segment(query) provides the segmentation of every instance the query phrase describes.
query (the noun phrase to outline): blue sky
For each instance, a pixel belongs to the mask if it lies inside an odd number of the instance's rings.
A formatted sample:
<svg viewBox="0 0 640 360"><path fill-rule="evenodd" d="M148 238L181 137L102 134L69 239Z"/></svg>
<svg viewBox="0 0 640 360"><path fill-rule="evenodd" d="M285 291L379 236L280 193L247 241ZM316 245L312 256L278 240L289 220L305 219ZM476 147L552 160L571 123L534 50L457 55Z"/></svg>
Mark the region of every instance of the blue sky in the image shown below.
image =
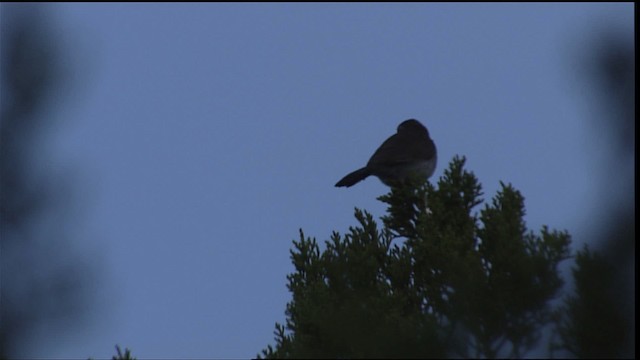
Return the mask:
<svg viewBox="0 0 640 360"><path fill-rule="evenodd" d="M386 209L376 198L388 189L374 177L348 189L332 186L345 174L365 164L375 149L404 119L415 118L427 126L439 150L439 163L432 181L439 176L455 154L463 155L483 185L486 199L494 195L501 181L512 183L526 197L527 225L537 231L543 225L568 230L580 245L591 231L603 175L598 173L606 157L601 149L611 146L593 124L599 115L592 101L595 95L581 63L589 54L591 42L600 31L619 30L632 40L634 3L422 4L78 4L48 4L50 19L65 51L69 81L56 104L47 148L48 171L75 173L74 246L101 269L92 289L93 302L87 318L73 329L51 338L51 327L37 332L25 356L66 358L111 357L116 343L130 348L138 358L250 358L273 341L274 322L284 322L285 303L290 300L285 276L292 271L288 251L300 228L323 243L334 229L344 234L354 222L353 207L365 208L379 218Z"/></svg>

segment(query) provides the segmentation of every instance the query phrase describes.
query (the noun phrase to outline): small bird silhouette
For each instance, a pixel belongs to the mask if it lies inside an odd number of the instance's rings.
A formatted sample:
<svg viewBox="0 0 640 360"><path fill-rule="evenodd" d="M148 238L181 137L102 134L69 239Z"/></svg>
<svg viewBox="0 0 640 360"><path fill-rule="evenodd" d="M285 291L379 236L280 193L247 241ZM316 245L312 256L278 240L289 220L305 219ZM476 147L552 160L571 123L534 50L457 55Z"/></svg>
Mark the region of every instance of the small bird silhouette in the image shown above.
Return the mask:
<svg viewBox="0 0 640 360"><path fill-rule="evenodd" d="M371 175L377 176L386 186L393 186L404 180L412 174L416 174L427 179L434 174L437 162L437 150L435 144L429 135L427 128L415 119L410 119L401 123L397 129L397 133L389 137L375 152L365 166L348 174L335 184L336 187L350 187Z"/></svg>

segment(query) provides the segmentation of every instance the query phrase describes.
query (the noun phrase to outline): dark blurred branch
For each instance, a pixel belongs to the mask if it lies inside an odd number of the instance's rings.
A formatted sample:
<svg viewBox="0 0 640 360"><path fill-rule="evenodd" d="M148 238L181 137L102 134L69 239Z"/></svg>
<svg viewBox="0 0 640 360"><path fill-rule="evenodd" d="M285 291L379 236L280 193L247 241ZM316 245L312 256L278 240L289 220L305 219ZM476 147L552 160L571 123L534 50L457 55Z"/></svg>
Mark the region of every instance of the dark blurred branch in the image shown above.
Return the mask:
<svg viewBox="0 0 640 360"><path fill-rule="evenodd" d="M65 204L57 199L61 195L67 195L62 183L50 174L45 178L36 175L35 160L43 156L38 140L45 124L51 120L46 112L47 98L54 95L60 81L58 63L58 50L47 26L44 5L3 4L0 9L0 87L0 255L0 357L15 357L27 348L29 335L35 328L52 320L71 320L78 312L86 270L68 257L70 249L65 232L67 226L59 220Z"/></svg>
<svg viewBox="0 0 640 360"><path fill-rule="evenodd" d="M599 96L599 106L602 112L598 119L601 131L597 136L610 136L609 147L601 149L608 156L606 165L600 170L603 175L599 216L606 221L604 229L596 229L590 246L578 251L576 265L573 270L575 289L574 293L565 298L565 305L560 313L557 331L561 341L551 347L561 349L579 358L635 358L635 193L634 183L635 109L635 57L633 35L614 31L615 27L610 23L606 30L597 34L583 61L588 71L588 78L593 81Z"/></svg>
<svg viewBox="0 0 640 360"><path fill-rule="evenodd" d="M604 119L610 126L614 139L613 143L618 146L617 150L625 155L632 154L635 141L635 56L634 47L627 37L612 30L608 30L601 33L596 40L595 48L596 56L591 64L593 77L596 81L596 85L599 90L606 111L610 117Z"/></svg>
<svg viewBox="0 0 640 360"><path fill-rule="evenodd" d="M621 182L615 182L621 186L615 191L632 192L621 194L619 198L626 199L616 204L607 215L610 223L599 240L604 249L605 261L614 271L611 284L612 290L606 294L618 313L616 318L625 319L617 331L624 334L622 346L616 350L619 357L635 357L635 287L634 283L635 271L635 212L634 208L635 196L633 181L634 172L629 166L634 166L635 161L629 162L623 160L634 157L635 137L635 57L634 44L629 38L613 33L605 33L597 61L595 76L599 81L605 108L611 115L609 119L604 119L610 126L616 148L611 159L612 173L626 178ZM603 313L593 314L597 321L603 321Z"/></svg>

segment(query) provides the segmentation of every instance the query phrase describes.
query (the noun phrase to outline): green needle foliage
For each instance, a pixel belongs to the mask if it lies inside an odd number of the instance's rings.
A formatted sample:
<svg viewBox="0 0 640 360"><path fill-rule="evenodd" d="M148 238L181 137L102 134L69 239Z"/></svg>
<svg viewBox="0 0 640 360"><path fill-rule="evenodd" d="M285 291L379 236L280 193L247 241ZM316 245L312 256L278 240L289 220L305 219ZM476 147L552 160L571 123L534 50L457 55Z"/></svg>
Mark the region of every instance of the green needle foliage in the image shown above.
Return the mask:
<svg viewBox="0 0 640 360"><path fill-rule="evenodd" d="M575 282L575 293L566 297L564 306L560 309L558 325L556 329L561 341L557 344L552 344L552 349L556 346L561 349L567 349L569 353L578 358L632 358L626 346L629 342L633 343L635 339L629 338L625 315L620 309L616 302L616 289L620 287L616 282L616 270L606 257L592 251L586 246L581 250L577 252L573 275Z"/></svg>
<svg viewBox="0 0 640 360"><path fill-rule="evenodd" d="M387 215L382 218L382 228L367 211L355 210L357 225L344 235L334 232L322 251L315 239L304 236L303 230L290 253L296 271L287 277L292 297L286 308L286 325L276 324L275 347L269 345L261 354L267 358L339 358L520 357L537 344L542 328L553 321L551 302L563 284L558 272L558 264L569 256L570 235L565 232L551 231L544 226L539 235L527 230L524 221L524 198L515 188L504 184L494 198L480 210L475 209L483 202L480 184L474 175L464 169L465 158L455 157L436 186L414 179L378 199L388 204Z"/></svg>
<svg viewBox="0 0 640 360"><path fill-rule="evenodd" d="M130 350L126 348L124 352L122 352L120 347L116 344L117 355L112 357L112 360L136 360L136 358L132 356Z"/></svg>

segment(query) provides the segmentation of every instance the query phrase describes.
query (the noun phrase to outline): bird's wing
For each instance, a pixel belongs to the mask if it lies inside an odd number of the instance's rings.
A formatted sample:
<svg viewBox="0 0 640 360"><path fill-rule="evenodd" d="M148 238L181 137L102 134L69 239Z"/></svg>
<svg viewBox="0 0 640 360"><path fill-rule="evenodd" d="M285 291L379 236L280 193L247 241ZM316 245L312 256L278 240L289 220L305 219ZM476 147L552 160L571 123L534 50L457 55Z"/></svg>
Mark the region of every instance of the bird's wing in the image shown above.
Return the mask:
<svg viewBox="0 0 640 360"><path fill-rule="evenodd" d="M375 152L369 160L368 165L399 165L413 162L419 159L431 158L435 151L431 140L427 139L429 145L425 147L425 139L416 139L410 136L398 136L398 134L394 134L386 140Z"/></svg>

